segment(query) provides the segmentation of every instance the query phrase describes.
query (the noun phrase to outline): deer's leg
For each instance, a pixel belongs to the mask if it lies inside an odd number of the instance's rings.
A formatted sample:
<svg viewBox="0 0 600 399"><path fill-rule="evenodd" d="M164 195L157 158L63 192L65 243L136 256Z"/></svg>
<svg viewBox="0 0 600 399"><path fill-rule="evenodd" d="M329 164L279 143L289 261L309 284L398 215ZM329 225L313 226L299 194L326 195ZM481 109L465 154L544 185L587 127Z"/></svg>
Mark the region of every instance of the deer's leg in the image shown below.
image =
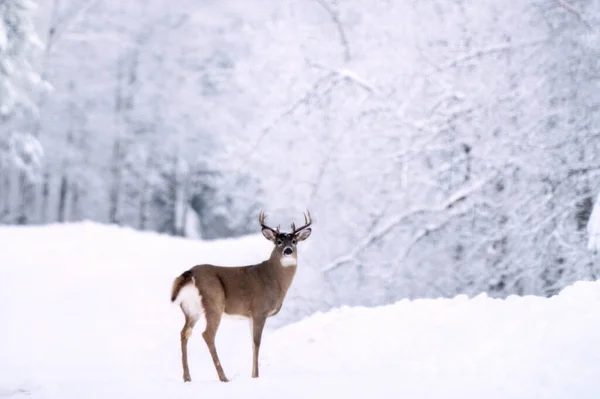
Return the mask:
<svg viewBox="0 0 600 399"><path fill-rule="evenodd" d="M196 318L191 317L184 313L185 317L185 323L183 328L181 332L181 350L182 356L183 378L185 383L191 381L188 364L187 352L187 348L188 340L192 333L192 330L196 322Z"/></svg>
<svg viewBox="0 0 600 399"><path fill-rule="evenodd" d="M206 309L205 315L206 317L206 329L202 334L205 341L208 347L219 378L223 382L228 382L222 367L216 350L215 343L215 338L222 316L222 312L217 310L211 309Z"/></svg>
<svg viewBox="0 0 600 399"><path fill-rule="evenodd" d="M266 320L266 316L252 317L253 350L253 357L252 378L259 378L259 373L258 362L259 350L261 342L262 333L265 325Z"/></svg>

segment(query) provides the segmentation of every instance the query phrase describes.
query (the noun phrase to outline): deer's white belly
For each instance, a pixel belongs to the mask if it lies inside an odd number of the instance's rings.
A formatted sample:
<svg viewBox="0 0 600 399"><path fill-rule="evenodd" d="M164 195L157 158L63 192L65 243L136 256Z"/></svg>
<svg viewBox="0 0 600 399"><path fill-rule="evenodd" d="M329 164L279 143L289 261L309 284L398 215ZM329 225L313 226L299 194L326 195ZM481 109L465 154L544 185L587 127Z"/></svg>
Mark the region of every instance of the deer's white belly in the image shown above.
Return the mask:
<svg viewBox="0 0 600 399"><path fill-rule="evenodd" d="M248 320L249 318L250 317L240 315L223 313L223 317L224 319L235 320Z"/></svg>

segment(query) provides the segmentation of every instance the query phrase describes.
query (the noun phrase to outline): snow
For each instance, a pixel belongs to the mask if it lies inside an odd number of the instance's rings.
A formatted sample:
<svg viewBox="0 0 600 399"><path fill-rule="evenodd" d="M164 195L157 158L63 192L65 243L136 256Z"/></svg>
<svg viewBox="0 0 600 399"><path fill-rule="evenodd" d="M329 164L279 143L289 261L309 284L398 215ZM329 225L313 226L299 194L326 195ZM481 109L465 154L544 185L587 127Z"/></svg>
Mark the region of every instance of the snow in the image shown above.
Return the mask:
<svg viewBox="0 0 600 399"><path fill-rule="evenodd" d="M252 346L247 321L223 319L216 342L225 372L232 381L226 384L219 382L197 324L188 347L192 382L183 384L179 348L179 334L184 322L180 309L168 301L172 279L195 263L216 262L227 265L256 262L268 256L271 244L258 234L233 240L201 242L91 223L37 227L0 227L0 321L0 398L218 398L363 398L367 396L382 398L579 398L600 398L600 282L578 282L551 298L511 296L504 300L490 298L484 294L471 298L405 300L378 308L344 307L313 315L299 322L265 332L260 356L261 378L250 379Z"/></svg>

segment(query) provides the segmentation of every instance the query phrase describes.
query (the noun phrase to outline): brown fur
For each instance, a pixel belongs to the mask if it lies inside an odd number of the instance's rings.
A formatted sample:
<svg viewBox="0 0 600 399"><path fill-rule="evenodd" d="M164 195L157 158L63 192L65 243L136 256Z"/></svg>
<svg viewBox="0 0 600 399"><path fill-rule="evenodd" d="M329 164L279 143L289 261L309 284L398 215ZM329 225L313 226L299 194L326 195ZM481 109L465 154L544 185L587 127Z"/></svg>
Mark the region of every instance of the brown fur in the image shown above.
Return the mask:
<svg viewBox="0 0 600 399"><path fill-rule="evenodd" d="M188 284L195 284L201 298L201 304L206 322L206 329L202 334L211 354L219 379L224 382L228 381L220 363L214 343L215 337L223 314L246 317L252 321L253 341L253 360L252 377L258 377L258 355L262 333L267 318L278 313L294 278L297 268L297 258L296 243L305 239L310 235L311 229L306 228L310 223L307 218L307 225L297 231L294 226L291 234L280 233L263 225L263 234L276 245L269 259L258 264L239 267L225 267L206 264L196 265L176 278L172 287L171 300L175 302L181 289ZM182 304L185 319L185 323L181 333L181 343L183 374L184 381L191 381L187 359L187 342L197 321L196 315L188 314ZM286 259L295 259L296 265L284 266L281 261L285 248L294 250Z"/></svg>
<svg viewBox="0 0 600 399"><path fill-rule="evenodd" d="M184 272L181 275L175 279L172 286L171 297L171 301L174 302L178 295L181 289L181 288L191 281L192 275L192 274L189 270Z"/></svg>

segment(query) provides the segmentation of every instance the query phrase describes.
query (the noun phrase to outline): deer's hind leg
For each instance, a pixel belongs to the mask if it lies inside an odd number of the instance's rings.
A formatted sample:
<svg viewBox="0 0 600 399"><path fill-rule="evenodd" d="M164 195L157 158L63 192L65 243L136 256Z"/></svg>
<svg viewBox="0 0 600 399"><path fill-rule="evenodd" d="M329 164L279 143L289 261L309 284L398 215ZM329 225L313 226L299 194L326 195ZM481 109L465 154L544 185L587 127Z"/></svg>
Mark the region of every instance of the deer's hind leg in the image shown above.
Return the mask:
<svg viewBox="0 0 600 399"><path fill-rule="evenodd" d="M180 295L182 299L180 306L185 316L185 323L180 333L181 341L181 350L182 360L183 376L184 382L191 381L189 370L187 351L188 341L192 333L194 326L201 316L203 311L201 303L201 297L198 290L193 283L182 288Z"/></svg>
<svg viewBox="0 0 600 399"><path fill-rule="evenodd" d="M220 324L223 312L223 309L220 309L216 306L210 306L205 309L206 326L205 330L202 334L210 353L219 378L223 382L227 382L229 381L226 376L221 365L217 352L215 344L215 339L218 328Z"/></svg>
<svg viewBox="0 0 600 399"><path fill-rule="evenodd" d="M182 356L183 378L184 382L188 382L191 381L189 370L187 352L187 346L189 338L192 334L193 328L197 320L196 318L185 313L184 310L185 319L185 323L183 328L181 332L181 350Z"/></svg>

